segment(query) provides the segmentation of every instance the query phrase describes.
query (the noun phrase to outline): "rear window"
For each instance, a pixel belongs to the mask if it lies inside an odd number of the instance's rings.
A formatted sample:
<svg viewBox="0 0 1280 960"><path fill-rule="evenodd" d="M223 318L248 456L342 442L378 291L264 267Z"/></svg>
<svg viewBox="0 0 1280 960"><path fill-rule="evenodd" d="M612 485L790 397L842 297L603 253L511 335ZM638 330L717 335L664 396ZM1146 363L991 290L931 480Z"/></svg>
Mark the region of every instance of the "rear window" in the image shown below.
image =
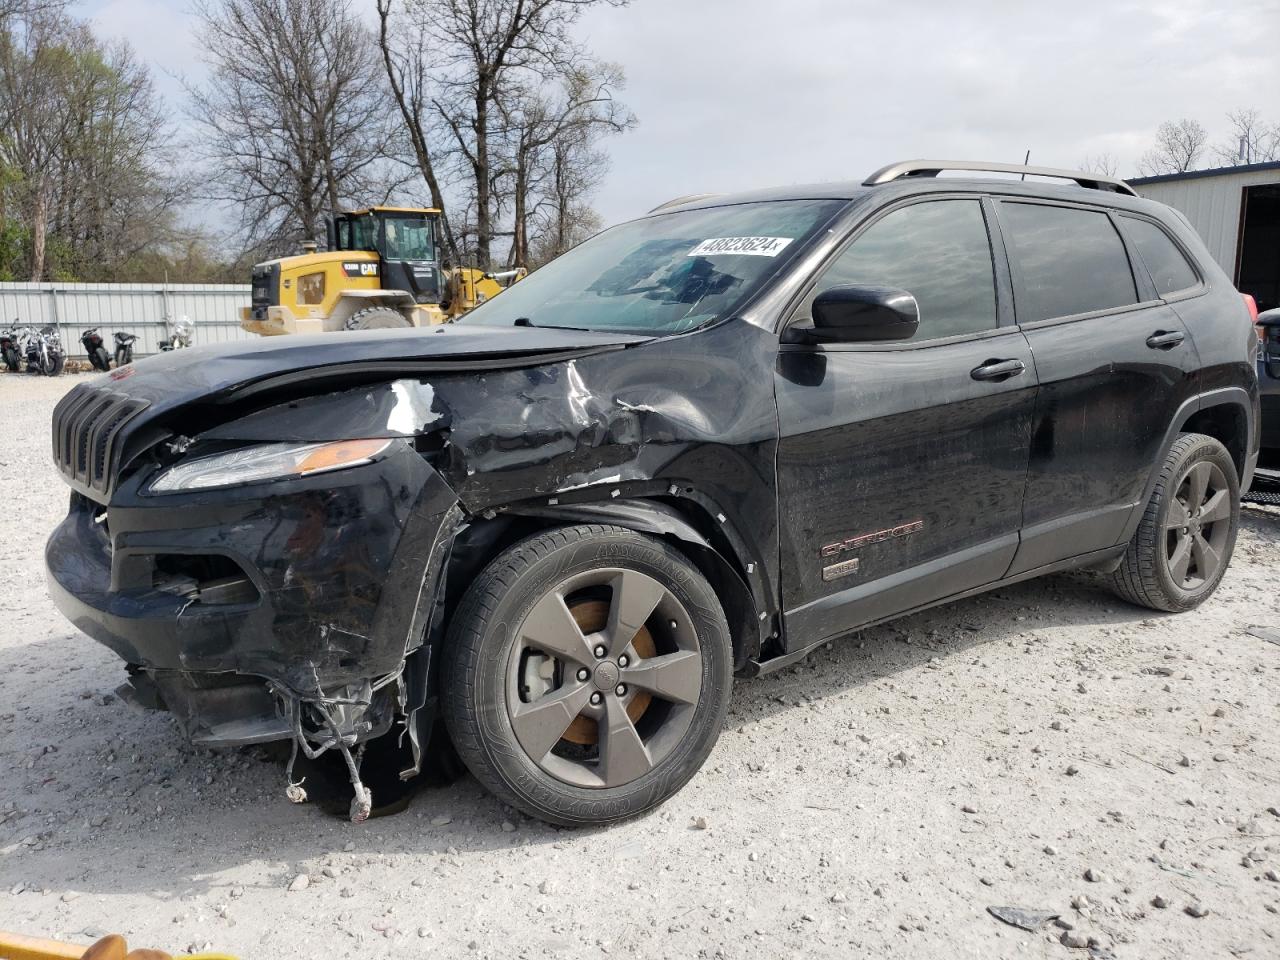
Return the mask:
<svg viewBox="0 0 1280 960"><path fill-rule="evenodd" d="M1162 228L1152 222L1130 217L1124 217L1124 228L1148 269L1159 296L1164 297L1195 287L1198 283L1198 276L1178 247Z"/></svg>
<svg viewBox="0 0 1280 960"><path fill-rule="evenodd" d="M1137 292L1126 252L1120 237L1106 213L1065 207L1015 202L1001 203L1001 219L1006 229L1008 245L1018 265L1021 281L1015 300L1019 322L1029 322L1115 308L1137 303Z"/></svg>

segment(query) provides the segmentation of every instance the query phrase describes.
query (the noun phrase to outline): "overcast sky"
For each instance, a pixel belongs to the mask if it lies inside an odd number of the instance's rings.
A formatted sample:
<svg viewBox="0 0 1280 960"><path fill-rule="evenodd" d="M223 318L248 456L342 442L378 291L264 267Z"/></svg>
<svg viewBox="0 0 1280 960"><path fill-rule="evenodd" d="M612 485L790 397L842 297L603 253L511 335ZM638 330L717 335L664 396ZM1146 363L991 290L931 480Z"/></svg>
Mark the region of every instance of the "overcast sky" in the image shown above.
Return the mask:
<svg viewBox="0 0 1280 960"><path fill-rule="evenodd" d="M626 219L677 195L862 177L887 162L918 157L1020 161L1028 148L1034 164L1075 167L1088 155L1113 154L1123 175L1131 175L1162 119L1198 118L1218 141L1227 134L1226 110L1253 106L1280 123L1280 0L1160 0L1156 2L905 2L849 0L635 0L629 7L597 9L584 18L579 33L599 57L623 64L629 80L622 97L640 119L637 129L609 142L613 168L595 203L607 223ZM185 0L86 0L80 6L102 33L125 37L162 72L198 71ZM163 76L159 86L177 104L180 90Z"/></svg>

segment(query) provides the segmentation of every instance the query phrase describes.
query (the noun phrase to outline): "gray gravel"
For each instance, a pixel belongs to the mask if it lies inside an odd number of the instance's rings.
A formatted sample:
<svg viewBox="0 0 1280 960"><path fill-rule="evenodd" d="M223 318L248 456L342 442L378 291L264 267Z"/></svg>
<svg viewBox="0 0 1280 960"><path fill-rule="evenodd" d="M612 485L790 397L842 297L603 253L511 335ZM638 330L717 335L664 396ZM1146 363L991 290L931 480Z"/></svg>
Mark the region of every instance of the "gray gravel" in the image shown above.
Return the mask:
<svg viewBox="0 0 1280 960"><path fill-rule="evenodd" d="M1248 507L1232 570L1215 598L1197 612L1171 618L1128 607L1080 577L1056 577L1011 588L864 632L777 676L737 685L729 723L704 771L658 813L608 830L559 831L503 808L470 780L420 793L405 813L356 826L284 800L282 769L247 752L211 753L185 747L167 716L132 712L110 695L123 675L117 660L62 620L46 599L41 563L43 539L65 510L66 494L48 460L48 418L54 402L76 380L0 375L0 916L4 928L86 942L108 930L175 953L211 945L243 956L442 957L1006 957L1280 956L1280 647L1244 633L1248 625L1277 623L1280 513ZM986 911L993 904L1059 914L1059 920L1031 933L1000 922Z"/></svg>

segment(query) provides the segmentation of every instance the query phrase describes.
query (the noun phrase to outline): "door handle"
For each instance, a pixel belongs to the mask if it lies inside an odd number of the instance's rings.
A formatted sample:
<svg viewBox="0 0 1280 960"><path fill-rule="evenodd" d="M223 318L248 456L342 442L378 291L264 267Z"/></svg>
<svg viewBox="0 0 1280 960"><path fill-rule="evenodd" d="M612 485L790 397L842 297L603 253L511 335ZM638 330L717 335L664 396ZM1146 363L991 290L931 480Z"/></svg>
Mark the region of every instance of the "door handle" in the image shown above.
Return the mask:
<svg viewBox="0 0 1280 960"><path fill-rule="evenodd" d="M1156 332L1146 339L1146 345L1151 348L1168 350L1182 343L1186 335L1181 331L1161 331Z"/></svg>
<svg viewBox="0 0 1280 960"><path fill-rule="evenodd" d="M971 375L972 379L983 381L1002 381L1021 374L1025 371L1025 364L1019 359L1006 359L1004 360L990 360L972 370Z"/></svg>

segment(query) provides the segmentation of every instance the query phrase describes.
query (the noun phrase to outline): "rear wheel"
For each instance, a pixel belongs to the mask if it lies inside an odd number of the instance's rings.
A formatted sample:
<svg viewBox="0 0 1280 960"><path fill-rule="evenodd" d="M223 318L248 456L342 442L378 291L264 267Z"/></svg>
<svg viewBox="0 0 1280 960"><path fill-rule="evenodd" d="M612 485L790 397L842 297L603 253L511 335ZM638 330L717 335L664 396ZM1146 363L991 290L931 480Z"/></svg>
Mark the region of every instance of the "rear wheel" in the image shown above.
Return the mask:
<svg viewBox="0 0 1280 960"><path fill-rule="evenodd" d="M412 324L398 311L388 307L376 306L362 309L349 317L344 325L344 329L351 331L373 329L407 328Z"/></svg>
<svg viewBox="0 0 1280 960"><path fill-rule="evenodd" d="M1239 519L1239 484L1235 465L1228 451L1217 439L1199 434L1183 434L1172 445L1145 513L1120 565L1111 578L1112 589L1131 603L1173 613L1196 607L1213 593L1224 575L1234 549Z"/></svg>
<svg viewBox="0 0 1280 960"><path fill-rule="evenodd" d="M466 594L453 618L442 664L445 718L459 755L474 775L501 799L541 819L564 825L607 823L639 814L673 795L697 771L714 745L727 710L732 668L730 637L722 609L710 585L683 556L659 540L616 527L590 525L555 529L517 544L490 563Z"/></svg>

